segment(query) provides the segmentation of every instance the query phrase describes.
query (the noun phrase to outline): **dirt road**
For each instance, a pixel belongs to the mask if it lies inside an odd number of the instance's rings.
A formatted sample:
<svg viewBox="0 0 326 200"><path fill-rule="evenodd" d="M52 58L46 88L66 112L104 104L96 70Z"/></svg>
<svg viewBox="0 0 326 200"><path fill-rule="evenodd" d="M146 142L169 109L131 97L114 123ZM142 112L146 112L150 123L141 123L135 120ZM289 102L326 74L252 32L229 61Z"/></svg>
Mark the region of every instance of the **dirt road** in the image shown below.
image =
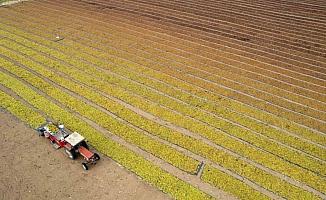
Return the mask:
<svg viewBox="0 0 326 200"><path fill-rule="evenodd" d="M0 109L0 156L1 160L0 171L0 199L4 199L8 200L15 199L22 199L26 200L31 199L88 199L154 199L158 200L169 199L169 197L161 192L140 180L132 173L122 168L116 163L108 158L103 158L97 165L86 172L81 167L81 160L73 161L68 159L62 150L56 150L43 138L37 136L34 130L27 127L11 115Z"/></svg>

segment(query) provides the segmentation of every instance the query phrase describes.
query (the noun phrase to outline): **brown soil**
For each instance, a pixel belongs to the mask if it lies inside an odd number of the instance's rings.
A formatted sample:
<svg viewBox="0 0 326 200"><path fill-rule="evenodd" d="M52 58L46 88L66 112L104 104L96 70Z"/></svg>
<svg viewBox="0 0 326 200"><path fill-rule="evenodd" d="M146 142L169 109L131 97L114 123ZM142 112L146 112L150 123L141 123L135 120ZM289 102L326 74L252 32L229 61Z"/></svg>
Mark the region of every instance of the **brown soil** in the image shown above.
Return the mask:
<svg viewBox="0 0 326 200"><path fill-rule="evenodd" d="M26 199L81 199L154 199L158 200L169 199L169 196L152 187L141 180L134 174L121 167L110 159L103 156L99 163L88 171L84 171L81 166L81 160L73 161L68 159L65 155L63 150L55 150L48 141L43 138L37 136L35 131L27 127L10 114L0 110L0 128L1 132L0 149L0 156L2 160L0 167L0 199Z"/></svg>
<svg viewBox="0 0 326 200"><path fill-rule="evenodd" d="M251 108L241 106L240 102L259 109L264 112L304 125L309 128L321 131L325 130L322 125L326 119L322 105L324 101L322 90L325 86L325 57L313 54L326 44L323 40L319 46L312 46L321 39L312 40L305 36L300 39L306 44L297 44L299 40L292 40L295 35L283 36L283 32L274 32L271 28L267 31L252 32L258 28L248 28L244 25L226 22L217 19L220 15L196 18L193 13L169 12L175 8L184 8L172 6L169 1L161 1L167 5L160 9L152 5L143 5L143 0L132 1L128 0L118 1L84 0L80 1L44 0L35 5L30 3L8 9L0 15L3 20L10 25L52 41L54 36L63 36L63 41L55 41L62 46L68 45L64 42L68 40L86 47L81 52L91 47L100 53L108 50L117 61L111 62L123 66L121 60L147 68L163 74L170 78L146 74L155 81L138 79L139 71L135 72L137 78L119 71L96 62L101 56L92 53L86 58L77 58L103 72L115 75L146 88L152 88L150 83L164 82L164 86L153 84L153 92L187 103L192 109L198 106L172 92L172 85L181 91L185 90L195 97L209 97L209 101L228 99L223 105L250 116ZM85 173L80 168L81 161L68 161L65 168L76 167L73 173L76 179L82 176L84 180L94 177L115 187L118 181L118 188L113 196L108 196L102 182L98 184L89 183L90 187L101 187L101 190L92 188L86 190L103 196L88 196L74 189L62 191L68 184L72 188L72 183L57 186L53 191L65 193L64 197L77 198L81 196L90 199L98 198L121 199L119 192L124 191L124 181L129 183L129 179L120 181L120 177L124 177L113 171L111 177L103 177L101 171L101 180L92 172ZM208 194L218 198L229 199L229 197L212 186L204 185L200 178L185 173L164 161L115 136L114 140L130 149L175 176L197 187ZM183 152L188 156L212 165L238 179L242 180L251 187L273 199L281 198L276 194L227 168L222 167L173 143L152 135L132 124L119 118L123 122L160 142ZM240 158L251 165L303 189L324 197L320 192L305 184L286 176L277 167L270 169L262 165L261 160L245 160L243 152L235 151ZM264 143L255 143L251 146L290 163L305 163L290 159L281 151L273 152L271 147L259 146ZM232 124L239 125L233 119L212 109L199 107L198 111L220 116L213 119L226 117ZM264 137L264 141L279 141L278 137L271 139L252 128L250 123L239 127ZM63 91L90 104L99 110L110 115L110 112L76 94L70 94L67 88ZM79 116L99 131L112 139L111 133L90 120ZM48 193L50 183L37 180L34 182L40 182L44 190L29 199L34 199ZM189 132L171 124L171 129L208 142L205 138L196 137L196 133ZM211 121L193 117L196 123L205 123L214 128L220 127ZM224 126L223 133L237 140L242 138ZM74 63L49 55L50 59L58 59L62 64L71 66L77 69ZM158 119L154 115L145 117L164 126L168 126L165 121ZM43 44L46 48L63 53L67 51L47 44ZM298 28L306 24L308 19L299 19L294 23ZM158 102L160 106L170 109L175 109L153 98L147 98L154 103ZM122 199L140 198L151 198L147 195L139 197L135 194L124 197ZM49 147L50 145L41 138L28 143L39 145L40 140ZM47 155L59 154L67 160L63 152L56 152L52 149ZM21 180L30 180L22 185L28 185L33 182L29 175ZM47 163L57 164L62 162L47 159ZM139 97L147 99L145 94L135 92ZM278 144L286 143L285 148L292 143L280 140ZM147 115L134 107L134 112L143 115ZM288 18L286 14L282 19L288 26ZM221 146L214 147L232 154ZM132 94L135 90L122 86ZM25 194L18 193L17 199L21 199ZM46 56L33 46L32 50ZM286 152L300 150L290 147ZM268 16L264 19L277 19L273 16ZM281 37L276 44L273 38ZM188 114L177 109L176 113ZM283 129L283 122L276 125ZM44 153L37 158L44 160ZM182 84L175 86L173 80ZM55 100L43 94L45 96L64 107ZM29 194L28 186L23 192ZM261 36L267 42L262 44ZM48 179L53 181L56 174ZM242 20L251 21L245 16ZM87 187L80 186L76 188L86 189ZM137 193L135 189L126 190ZM208 24L207 19L215 22ZM315 28L307 26L309 31ZM325 29L316 29L322 33ZM268 33L274 36L264 37ZM258 116L253 111L254 119ZM61 72L66 78L70 76ZM69 191L77 193L72 196ZM93 90L92 85L86 85ZM30 193L36 193L34 188ZM92 169L97 170L101 165ZM39 94L43 93L35 88ZM287 44L282 41L289 40ZM273 121L266 118L267 122ZM3 190L8 190L10 185ZM245 38L252 34L251 38ZM291 49L293 45L298 47Z"/></svg>

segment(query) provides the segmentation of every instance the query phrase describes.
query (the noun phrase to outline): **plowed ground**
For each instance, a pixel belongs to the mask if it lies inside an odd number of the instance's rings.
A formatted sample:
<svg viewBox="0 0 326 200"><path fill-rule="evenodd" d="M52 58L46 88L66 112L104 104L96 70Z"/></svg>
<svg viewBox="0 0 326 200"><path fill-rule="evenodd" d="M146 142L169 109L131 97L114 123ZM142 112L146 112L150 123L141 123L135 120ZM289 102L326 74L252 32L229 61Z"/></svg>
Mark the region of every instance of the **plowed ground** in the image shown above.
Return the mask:
<svg viewBox="0 0 326 200"><path fill-rule="evenodd" d="M0 7L0 83L1 105L34 129L46 118L65 123L69 129L76 130L83 134L97 150L136 174L147 182L176 199L326 199L326 191L326 9L321 1L244 1L206 1L178 0L174 1L84 0L41 0Z"/></svg>

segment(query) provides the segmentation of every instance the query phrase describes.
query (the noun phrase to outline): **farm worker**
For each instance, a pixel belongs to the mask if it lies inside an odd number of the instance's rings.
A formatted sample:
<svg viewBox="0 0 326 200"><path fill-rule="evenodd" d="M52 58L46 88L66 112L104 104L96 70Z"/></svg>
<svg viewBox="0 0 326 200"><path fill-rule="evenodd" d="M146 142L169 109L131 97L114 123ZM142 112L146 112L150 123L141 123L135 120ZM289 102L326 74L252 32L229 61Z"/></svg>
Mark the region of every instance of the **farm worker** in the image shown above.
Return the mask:
<svg viewBox="0 0 326 200"><path fill-rule="evenodd" d="M44 128L45 129L44 133L45 137L49 138L48 137L50 136L49 129L46 125Z"/></svg>
<svg viewBox="0 0 326 200"><path fill-rule="evenodd" d="M64 126L65 125L61 124L58 126L61 131L63 131L64 127Z"/></svg>

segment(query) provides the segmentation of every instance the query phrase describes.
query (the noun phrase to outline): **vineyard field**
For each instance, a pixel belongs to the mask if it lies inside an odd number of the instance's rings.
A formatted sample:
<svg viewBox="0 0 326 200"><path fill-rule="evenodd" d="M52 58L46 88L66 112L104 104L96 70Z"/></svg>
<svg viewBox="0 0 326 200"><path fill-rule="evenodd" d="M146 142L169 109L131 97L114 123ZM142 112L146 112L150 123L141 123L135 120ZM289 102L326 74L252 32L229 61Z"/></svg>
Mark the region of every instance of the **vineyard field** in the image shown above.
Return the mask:
<svg viewBox="0 0 326 200"><path fill-rule="evenodd" d="M322 1L316 0L249 1L243 0L229 1L157 0L92 0L38 0L21 2L0 7L0 107L13 115L34 130L49 119L83 135L98 152L112 160L173 199L254 199L326 199L326 8Z"/></svg>

